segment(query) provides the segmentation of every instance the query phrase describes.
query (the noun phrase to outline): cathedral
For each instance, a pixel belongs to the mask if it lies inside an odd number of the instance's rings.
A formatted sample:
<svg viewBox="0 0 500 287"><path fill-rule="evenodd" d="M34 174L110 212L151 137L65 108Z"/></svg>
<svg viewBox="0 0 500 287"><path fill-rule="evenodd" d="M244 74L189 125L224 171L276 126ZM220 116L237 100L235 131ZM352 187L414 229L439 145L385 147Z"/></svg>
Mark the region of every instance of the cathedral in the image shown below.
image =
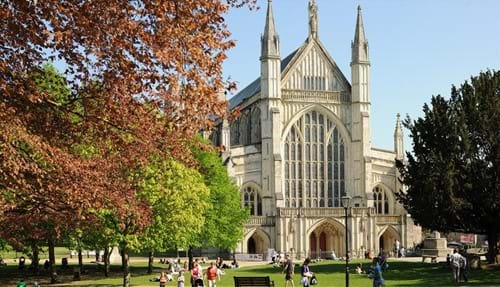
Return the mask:
<svg viewBox="0 0 500 287"><path fill-rule="evenodd" d="M397 114L394 135L394 151L371 147L370 63L368 42L365 36L361 8L358 7L354 38L352 42L351 75L350 82L344 75L319 39L318 28L318 8L315 0L309 0L308 15L309 35L302 45L283 59L280 54L280 40L274 20L271 0L269 0L263 33L261 37L260 77L250 84L229 100L229 110L240 110L237 119L221 121L211 136L213 143L224 148L222 156L231 176L240 187L242 204L250 210L251 217L245 228L245 234L235 251L253 258L266 258L273 251L289 254L295 259L318 258L345 257L347 248L351 257L362 257L367 252L374 254L384 251L390 255L397 239L406 249L421 241L421 231L396 198L396 193L405 191L399 180L395 162L404 159L403 136L399 115ZM347 220L341 197L350 197ZM349 240L346 249L346 234Z"/></svg>

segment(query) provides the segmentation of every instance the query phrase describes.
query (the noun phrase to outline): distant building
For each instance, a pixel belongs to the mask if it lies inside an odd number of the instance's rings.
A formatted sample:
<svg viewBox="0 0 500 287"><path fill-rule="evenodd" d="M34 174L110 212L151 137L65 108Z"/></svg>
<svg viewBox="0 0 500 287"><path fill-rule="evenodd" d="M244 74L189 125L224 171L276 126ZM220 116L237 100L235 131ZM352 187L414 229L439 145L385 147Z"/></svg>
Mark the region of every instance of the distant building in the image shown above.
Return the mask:
<svg viewBox="0 0 500 287"><path fill-rule="evenodd" d="M309 2L309 34L303 45L282 59L280 53L280 39L276 30L272 9L272 1L268 3L265 27L261 40L261 76L230 100L230 109L240 108L241 116L232 122L223 121L212 135L213 143L225 147L223 155L231 175L241 188L242 204L250 208L252 216L246 227L246 235L235 252L255 254L265 254L270 247L279 252L291 253L297 259L307 257L330 257L333 250L337 256L345 257L345 221L340 199L345 195L351 196L353 209L348 221L350 232L349 244L354 256L362 256L366 250L376 254L381 250L392 252L395 240L401 241L401 247L410 248L421 241L421 230L395 198L395 193L403 190L394 161L404 159L402 126L398 114L394 136L394 150L377 149L371 146L370 99L370 67L368 42L365 36L361 10L359 6L354 38L352 42L351 81L346 78L319 39L317 6L314 0Z"/></svg>

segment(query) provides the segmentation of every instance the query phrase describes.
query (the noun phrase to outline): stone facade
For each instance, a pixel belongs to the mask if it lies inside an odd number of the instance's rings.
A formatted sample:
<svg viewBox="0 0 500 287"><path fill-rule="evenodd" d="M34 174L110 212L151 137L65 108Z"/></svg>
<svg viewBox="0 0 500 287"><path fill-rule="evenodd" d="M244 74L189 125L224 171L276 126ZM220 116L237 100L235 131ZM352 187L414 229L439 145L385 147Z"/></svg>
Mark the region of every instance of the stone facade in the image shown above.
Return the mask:
<svg viewBox="0 0 500 287"><path fill-rule="evenodd" d="M365 37L361 11L358 7L355 36L352 42L351 81L347 80L319 40L317 6L314 0L309 2L309 35L304 44L285 58L280 57L280 41L275 27L271 2L269 1L264 32L261 41L261 76L230 100L230 109L240 108L241 116L232 122L222 121L212 136L213 143L224 147L223 158L231 175L241 188L242 204L249 208L252 216L236 252L265 255L269 248L292 254L297 259L307 257L330 257L333 251L338 256L346 256L345 237L346 232L345 209L341 207L340 198L346 194L352 197L347 223L350 249L353 256L362 256L367 251L378 253L381 249L391 253L396 238L405 249L421 241L420 229L397 201L394 194L404 189L399 181L395 161L404 157L402 129L398 114L394 136L394 151L371 147L370 116L370 68L368 43Z"/></svg>

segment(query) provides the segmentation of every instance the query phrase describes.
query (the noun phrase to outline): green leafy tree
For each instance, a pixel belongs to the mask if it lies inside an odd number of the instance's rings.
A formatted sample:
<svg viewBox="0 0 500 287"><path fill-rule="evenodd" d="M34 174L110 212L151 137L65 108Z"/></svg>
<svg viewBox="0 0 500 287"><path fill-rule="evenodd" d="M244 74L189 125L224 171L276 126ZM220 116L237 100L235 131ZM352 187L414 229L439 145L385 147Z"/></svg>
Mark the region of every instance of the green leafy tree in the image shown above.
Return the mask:
<svg viewBox="0 0 500 287"><path fill-rule="evenodd" d="M488 236L489 247L488 260L493 262L498 249L497 245L500 226L500 71L487 71L467 81L458 88L453 86L451 92L451 98L447 100L440 96L433 97L430 106L425 104L423 108L424 116L416 120L406 119L405 125L410 131L410 135L413 141L413 153L407 153L408 162L406 164L398 163L404 184L408 186L407 192L400 195L400 200L418 223L427 228L435 230L484 234Z"/></svg>
<svg viewBox="0 0 500 287"><path fill-rule="evenodd" d="M194 149L195 158L198 162L200 171L204 177L205 183L210 190L210 197L211 207L204 212L205 223L199 237L192 240L193 246L196 247L202 246L207 247L212 247L229 250L234 248L239 240L243 237L243 231L244 223L249 219L249 212L242 207L240 193L238 187L229 176L227 170L220 157L215 150L208 148L202 148L205 143L201 142Z"/></svg>
<svg viewBox="0 0 500 287"><path fill-rule="evenodd" d="M182 247L188 247L190 239L198 235L201 231L205 220L202 216L210 205L208 200L209 196L209 190L205 184L203 178L196 170L187 167L172 159L165 160L155 160L144 169L140 174L142 181L140 185L138 196L148 202L151 206L153 222L140 237L141 249L149 251L149 273L152 273L153 251L158 250L162 251Z"/></svg>

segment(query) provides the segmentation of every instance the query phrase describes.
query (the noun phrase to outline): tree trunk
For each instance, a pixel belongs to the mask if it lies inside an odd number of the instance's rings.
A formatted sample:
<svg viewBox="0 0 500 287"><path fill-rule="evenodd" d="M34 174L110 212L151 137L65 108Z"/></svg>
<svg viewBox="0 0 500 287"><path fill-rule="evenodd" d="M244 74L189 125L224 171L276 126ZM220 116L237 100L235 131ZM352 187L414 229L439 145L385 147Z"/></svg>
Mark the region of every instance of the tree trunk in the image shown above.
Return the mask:
<svg viewBox="0 0 500 287"><path fill-rule="evenodd" d="M50 271L51 280L51 284L53 284L57 282L57 274L56 270L55 253L55 244L53 239L52 238L48 240L49 255Z"/></svg>
<svg viewBox="0 0 500 287"><path fill-rule="evenodd" d="M153 268L154 252L155 251L151 251L149 252L148 269L148 274L152 274Z"/></svg>
<svg viewBox="0 0 500 287"><path fill-rule="evenodd" d="M487 235L488 245L488 252L487 257L489 265L490 264L494 264L496 259L496 255L498 254L497 241L498 243L498 235L497 231L493 229L494 230L489 230Z"/></svg>
<svg viewBox="0 0 500 287"><path fill-rule="evenodd" d="M188 269L191 270L192 270L193 260L193 256L192 251L193 247L191 246L189 246L188 251Z"/></svg>
<svg viewBox="0 0 500 287"><path fill-rule="evenodd" d="M100 262L100 251L99 250L95 250L95 258L96 262Z"/></svg>
<svg viewBox="0 0 500 287"><path fill-rule="evenodd" d="M38 274L39 270L39 249L37 245L35 244L33 244L32 247L32 252L33 254L32 259L32 263L31 263L33 270L34 274Z"/></svg>
<svg viewBox="0 0 500 287"><path fill-rule="evenodd" d="M108 277L109 275L109 260L111 252L110 251L108 246L106 246L104 250L104 273L105 277Z"/></svg>
<svg viewBox="0 0 500 287"><path fill-rule="evenodd" d="M83 248L79 247L78 252L78 261L79 269L80 273L83 273L83 260L82 249Z"/></svg>
<svg viewBox="0 0 500 287"><path fill-rule="evenodd" d="M130 285L130 279L129 260L128 253L126 244L121 247L121 251L120 252L122 256L123 279L123 287L129 287Z"/></svg>

